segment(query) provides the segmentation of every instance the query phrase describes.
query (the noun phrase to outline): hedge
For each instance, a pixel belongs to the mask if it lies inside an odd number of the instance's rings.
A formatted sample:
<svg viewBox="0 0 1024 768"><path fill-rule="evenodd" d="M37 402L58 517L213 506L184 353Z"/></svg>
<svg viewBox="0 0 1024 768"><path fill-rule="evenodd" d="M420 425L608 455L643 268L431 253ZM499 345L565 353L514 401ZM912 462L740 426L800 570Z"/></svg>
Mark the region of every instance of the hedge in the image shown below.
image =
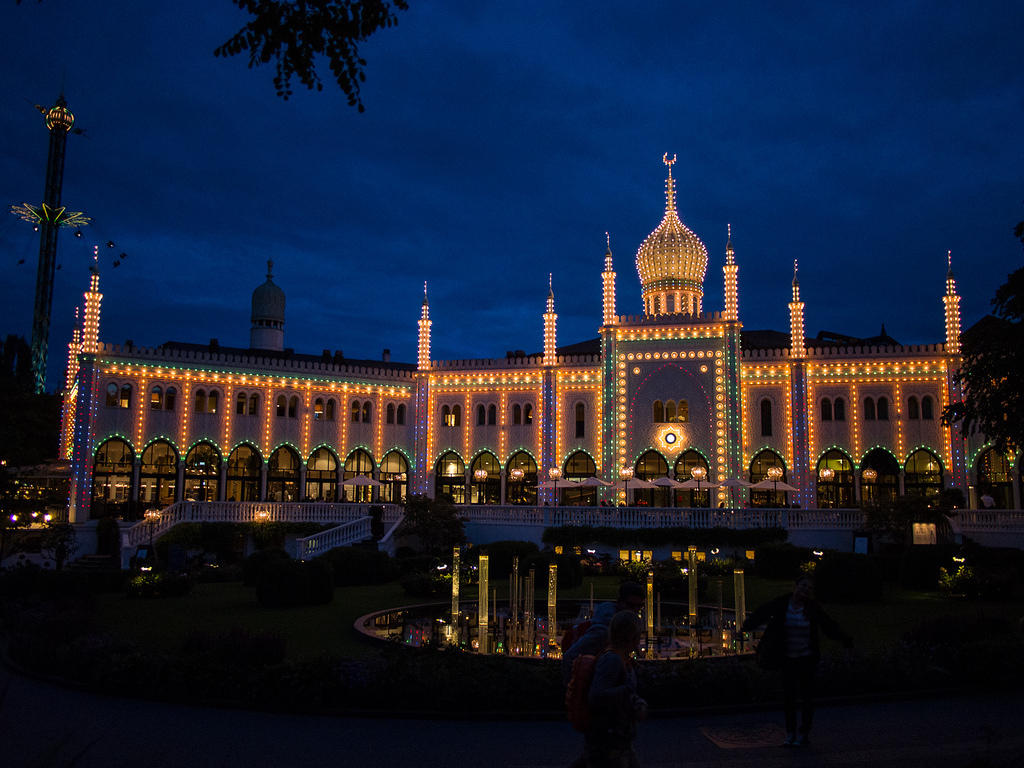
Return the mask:
<svg viewBox="0 0 1024 768"><path fill-rule="evenodd" d="M740 549L749 549L765 543L786 541L788 535L785 529L776 527L738 530L729 528L698 528L676 527L627 529L605 526L563 526L546 528L542 537L543 543L553 546L579 546L585 543L596 543L616 548L675 546L685 548L690 545L701 547L715 546Z"/></svg>

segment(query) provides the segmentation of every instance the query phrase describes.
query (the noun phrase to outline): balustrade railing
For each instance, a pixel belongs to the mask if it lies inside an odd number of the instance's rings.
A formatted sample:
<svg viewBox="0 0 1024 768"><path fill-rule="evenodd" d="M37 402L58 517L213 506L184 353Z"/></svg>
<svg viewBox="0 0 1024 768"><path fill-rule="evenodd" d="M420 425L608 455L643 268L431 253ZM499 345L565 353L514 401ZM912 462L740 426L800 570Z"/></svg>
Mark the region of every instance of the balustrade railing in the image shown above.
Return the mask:
<svg viewBox="0 0 1024 768"><path fill-rule="evenodd" d="M362 517L333 528L318 533L311 536L296 539L296 558L302 560L310 560L334 548L348 545L371 538L371 517Z"/></svg>

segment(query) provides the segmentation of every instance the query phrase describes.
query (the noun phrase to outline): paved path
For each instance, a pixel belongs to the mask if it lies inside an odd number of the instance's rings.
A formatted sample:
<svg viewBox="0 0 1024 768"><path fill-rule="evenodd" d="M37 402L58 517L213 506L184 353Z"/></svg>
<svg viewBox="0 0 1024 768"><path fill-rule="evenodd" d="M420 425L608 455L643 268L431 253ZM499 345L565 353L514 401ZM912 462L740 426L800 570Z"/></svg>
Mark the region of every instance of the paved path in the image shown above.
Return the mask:
<svg viewBox="0 0 1024 768"><path fill-rule="evenodd" d="M451 721L307 717L176 706L103 697L0 672L0 687L8 685L0 712L0 765L10 768L72 766L78 768L211 766L227 768L403 765L454 768L556 768L569 764L581 742L564 721ZM824 707L818 710L813 745L802 750L777 747L782 735L776 714L761 712L652 720L642 724L637 744L645 768L771 768L775 766L936 766L957 768L1024 765L1024 693L999 696L978 696Z"/></svg>

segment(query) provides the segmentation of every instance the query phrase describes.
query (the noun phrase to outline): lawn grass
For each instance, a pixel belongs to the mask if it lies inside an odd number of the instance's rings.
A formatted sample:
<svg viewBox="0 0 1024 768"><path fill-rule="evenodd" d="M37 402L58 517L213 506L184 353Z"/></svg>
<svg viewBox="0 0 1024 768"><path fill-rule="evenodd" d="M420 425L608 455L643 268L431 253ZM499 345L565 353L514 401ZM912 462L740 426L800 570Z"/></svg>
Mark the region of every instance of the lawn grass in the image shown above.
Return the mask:
<svg viewBox="0 0 1024 768"><path fill-rule="evenodd" d="M425 600L408 597L397 581L381 585L336 588L334 600L330 605L277 609L261 608L254 591L238 582L196 584L190 594L180 598L156 599L127 599L124 594L105 594L98 597L97 623L102 630L156 650L173 650L193 631L220 633L236 628L277 634L285 638L287 657L297 660L329 653L351 658L367 658L375 654L375 646L352 630L353 622L360 616L383 609L428 602L446 602L444 598ZM945 616L964 618L998 617L1017 622L1024 613L1024 603L1018 601L998 603L960 600L886 585L883 601L877 603L825 605L826 609L854 639L859 650L873 655L894 646L903 634L927 620ZM615 599L620 578L613 575L585 577L581 586L559 592L559 600L588 600L592 589L595 603ZM791 588L792 581L746 578L746 602L748 611ZM723 604L731 608L734 597L730 578L723 582ZM501 580L494 584L499 603L507 599L507 581ZM475 599L475 586L463 585L463 600Z"/></svg>

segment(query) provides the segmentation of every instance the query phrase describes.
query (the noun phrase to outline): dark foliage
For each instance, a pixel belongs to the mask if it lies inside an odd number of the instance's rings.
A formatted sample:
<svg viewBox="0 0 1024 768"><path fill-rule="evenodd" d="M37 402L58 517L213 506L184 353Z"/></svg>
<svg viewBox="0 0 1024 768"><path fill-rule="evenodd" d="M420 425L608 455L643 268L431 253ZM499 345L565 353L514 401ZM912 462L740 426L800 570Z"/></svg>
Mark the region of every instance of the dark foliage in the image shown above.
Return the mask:
<svg viewBox="0 0 1024 768"><path fill-rule="evenodd" d="M333 77L347 97L348 104L364 111L360 95L360 85L365 79L364 69L367 62L359 56L359 46L378 30L397 24L396 11L409 9L406 0L300 0L296 2L281 0L232 0L238 7L253 17L242 29L214 51L215 56L233 56L248 51L250 68L274 62L276 69L274 83L278 96L287 99L293 94L291 86L293 76L309 89L322 90L323 84L316 69L317 59L322 56L326 58Z"/></svg>
<svg viewBox="0 0 1024 768"><path fill-rule="evenodd" d="M128 598L157 598L180 597L190 593L192 586L192 581L188 573L172 573L152 571L138 574L130 579L128 583L127 594Z"/></svg>
<svg viewBox="0 0 1024 768"><path fill-rule="evenodd" d="M353 586L378 584L393 580L399 573L399 564L386 553L378 551L374 548L354 546L334 548L321 557L329 563L333 571L336 586Z"/></svg>
<svg viewBox="0 0 1024 768"><path fill-rule="evenodd" d="M31 466L56 457L62 401L58 394L34 394L34 381L31 370L31 349L23 337L10 335L0 342L0 401L2 408L0 415L0 456L10 467Z"/></svg>
<svg viewBox="0 0 1024 768"><path fill-rule="evenodd" d="M96 529L97 547L96 554L116 558L120 557L121 538L120 529L118 522L115 518L109 517L102 517L97 522Z"/></svg>
<svg viewBox="0 0 1024 768"><path fill-rule="evenodd" d="M407 498L404 518L397 532L398 536L413 539L419 552L441 558L448 558L455 546L464 544L466 539L463 522L456 507L448 501L440 498L435 500L423 495L413 494Z"/></svg>
<svg viewBox="0 0 1024 768"><path fill-rule="evenodd" d="M285 608L303 605L319 605L328 604L333 601L334 593L333 574L329 563L321 559L305 562L288 559L274 559L268 561L258 574L256 588L258 601L262 606L270 608Z"/></svg>
<svg viewBox="0 0 1024 768"><path fill-rule="evenodd" d="M404 591L410 596L420 598L428 598L439 597L451 594L451 582L435 569L409 572L401 577L400 583Z"/></svg>
<svg viewBox="0 0 1024 768"><path fill-rule="evenodd" d="M768 528L741 530L722 528L703 529L680 527L641 529L626 529L602 526L564 526L545 529L542 539L546 545L579 546L589 543L598 544L616 548L651 548L661 546L678 546L684 548L692 544L701 547L712 547L744 549L753 548L766 542L785 541L788 534L784 528Z"/></svg>
<svg viewBox="0 0 1024 768"><path fill-rule="evenodd" d="M882 569L876 560L870 556L828 551L818 562L814 571L817 596L825 602L855 603L862 602L874 602L882 600Z"/></svg>
<svg viewBox="0 0 1024 768"><path fill-rule="evenodd" d="M287 552L281 549L266 549L255 552L242 562L242 575L243 585L247 587L256 587L263 577L264 572L278 562L287 561L291 559Z"/></svg>
<svg viewBox="0 0 1024 768"><path fill-rule="evenodd" d="M812 560L811 551L807 548L794 546L788 543L772 543L756 547L754 566L758 576L768 579L795 579L801 572L801 567Z"/></svg>
<svg viewBox="0 0 1024 768"><path fill-rule="evenodd" d="M954 380L963 387L963 401L951 403L943 409L943 423L956 425L963 435L982 433L1001 451L1024 449L1024 389L1019 384L1024 371L1024 267L1010 274L992 301L993 314L984 318L962 335L963 360Z"/></svg>

